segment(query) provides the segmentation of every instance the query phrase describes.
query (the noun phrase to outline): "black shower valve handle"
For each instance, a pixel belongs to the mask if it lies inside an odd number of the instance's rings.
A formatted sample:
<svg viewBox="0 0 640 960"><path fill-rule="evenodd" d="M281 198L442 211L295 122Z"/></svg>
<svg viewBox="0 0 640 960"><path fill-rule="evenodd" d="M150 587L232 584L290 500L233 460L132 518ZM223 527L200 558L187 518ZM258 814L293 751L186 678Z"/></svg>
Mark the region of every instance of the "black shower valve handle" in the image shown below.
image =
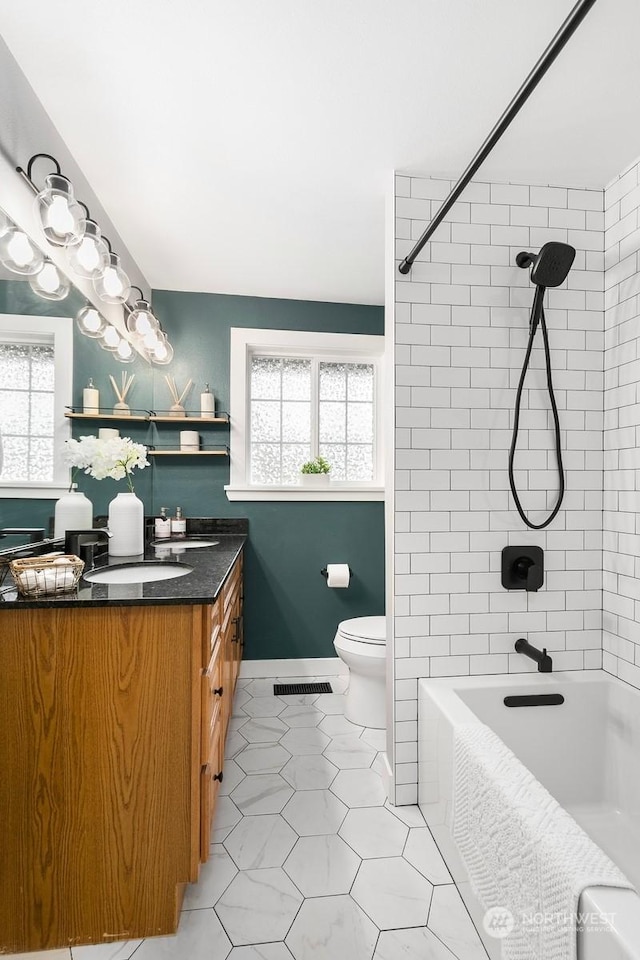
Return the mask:
<svg viewBox="0 0 640 960"><path fill-rule="evenodd" d="M515 562L513 566L514 571L519 579L526 581L526 590L537 592L538 588L535 584L539 566L528 557L520 557Z"/></svg>

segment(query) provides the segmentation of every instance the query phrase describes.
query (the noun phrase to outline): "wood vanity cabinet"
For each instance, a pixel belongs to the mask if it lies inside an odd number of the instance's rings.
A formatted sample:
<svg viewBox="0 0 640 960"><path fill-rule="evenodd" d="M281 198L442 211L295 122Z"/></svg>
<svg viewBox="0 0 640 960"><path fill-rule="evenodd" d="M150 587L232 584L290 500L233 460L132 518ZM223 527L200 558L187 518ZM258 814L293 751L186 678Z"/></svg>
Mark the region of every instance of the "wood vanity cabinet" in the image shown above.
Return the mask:
<svg viewBox="0 0 640 960"><path fill-rule="evenodd" d="M114 941L171 933L176 931L185 885L198 879L199 863L207 859L216 798L223 771L224 742L242 648L242 558L239 554L215 602L207 605L19 607L0 610L0 810L2 818L0 865L0 954Z"/></svg>

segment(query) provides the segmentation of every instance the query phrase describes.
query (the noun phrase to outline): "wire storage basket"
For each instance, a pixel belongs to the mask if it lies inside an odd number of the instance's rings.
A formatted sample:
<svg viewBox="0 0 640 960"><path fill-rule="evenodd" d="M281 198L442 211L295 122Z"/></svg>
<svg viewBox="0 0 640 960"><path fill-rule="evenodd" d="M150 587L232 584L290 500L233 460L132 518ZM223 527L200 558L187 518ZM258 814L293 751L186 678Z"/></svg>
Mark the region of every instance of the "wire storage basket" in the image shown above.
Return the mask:
<svg viewBox="0 0 640 960"><path fill-rule="evenodd" d="M26 597L34 598L55 595L73 590L77 585L81 577L85 565L83 561L73 554L47 558L40 557L17 559L10 562L9 566L19 594Z"/></svg>

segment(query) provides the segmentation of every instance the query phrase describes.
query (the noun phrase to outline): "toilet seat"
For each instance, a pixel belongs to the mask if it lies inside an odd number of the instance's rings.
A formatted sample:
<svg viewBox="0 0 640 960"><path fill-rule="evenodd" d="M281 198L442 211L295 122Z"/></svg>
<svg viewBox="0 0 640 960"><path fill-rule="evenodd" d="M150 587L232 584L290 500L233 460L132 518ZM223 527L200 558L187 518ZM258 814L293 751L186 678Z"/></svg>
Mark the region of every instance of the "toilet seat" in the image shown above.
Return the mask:
<svg viewBox="0 0 640 960"><path fill-rule="evenodd" d="M337 636L349 641L383 647L386 643L386 618L382 616L369 616L346 620L339 623L337 630Z"/></svg>

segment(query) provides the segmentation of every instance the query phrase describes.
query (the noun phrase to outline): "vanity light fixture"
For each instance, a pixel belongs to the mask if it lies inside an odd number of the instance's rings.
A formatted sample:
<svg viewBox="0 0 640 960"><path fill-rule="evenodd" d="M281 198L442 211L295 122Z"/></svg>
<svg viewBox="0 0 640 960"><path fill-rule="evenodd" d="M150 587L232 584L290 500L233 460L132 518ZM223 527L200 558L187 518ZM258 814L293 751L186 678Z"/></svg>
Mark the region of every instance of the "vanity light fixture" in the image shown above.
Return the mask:
<svg viewBox="0 0 640 960"><path fill-rule="evenodd" d="M76 323L81 333L90 338L97 339L103 335L107 326L107 321L92 305L88 304L80 310L76 316Z"/></svg>
<svg viewBox="0 0 640 960"><path fill-rule="evenodd" d="M6 268L15 273L25 276L31 276L36 274L42 269L45 259L41 251L35 246L26 233L21 230L16 226L11 226L0 238L0 261Z"/></svg>
<svg viewBox="0 0 640 960"><path fill-rule="evenodd" d="M119 255L110 251L108 264L103 275L93 279L93 286L97 295L106 302L114 304L125 304L130 293L131 287L129 278L121 266Z"/></svg>
<svg viewBox="0 0 640 960"><path fill-rule="evenodd" d="M116 352L120 345L122 339L117 329L108 322L100 340L100 346L104 349L111 352Z"/></svg>
<svg viewBox="0 0 640 960"><path fill-rule="evenodd" d="M57 267L52 261L46 259L42 267L38 273L29 277L29 285L34 292L39 296L45 299L52 300L64 300L70 291L70 281Z"/></svg>
<svg viewBox="0 0 640 960"><path fill-rule="evenodd" d="M54 246L65 247L79 243L85 232L85 216L82 208L75 198L71 182L61 174L60 164L53 156L39 152L31 157L27 166L26 174L19 166L17 169L37 191L31 177L34 164L40 158L50 160L55 166L55 172L46 176L44 188L37 193L35 202L38 215L45 237Z"/></svg>
<svg viewBox="0 0 640 960"><path fill-rule="evenodd" d="M85 204L79 201L80 205L86 210L86 217L84 224L84 234L79 243L69 248L68 253L69 266L76 275L85 279L92 280L103 276L109 264L110 247L102 236L100 228L96 221L91 219L89 211Z"/></svg>
<svg viewBox="0 0 640 960"><path fill-rule="evenodd" d="M136 354L129 340L121 338L120 342L117 347L115 353L118 360L123 363L128 363L133 362L136 358Z"/></svg>
<svg viewBox="0 0 640 960"><path fill-rule="evenodd" d="M173 349L164 333L161 333L161 338L149 357L151 361L159 365L167 365L172 361L174 354Z"/></svg>
<svg viewBox="0 0 640 960"><path fill-rule="evenodd" d="M159 322L155 316L149 303L144 297L143 292L140 288L134 285L131 289L140 291L140 299L136 300L133 307L128 316L126 323L128 331L134 336L139 337L144 337L151 332L159 330Z"/></svg>

